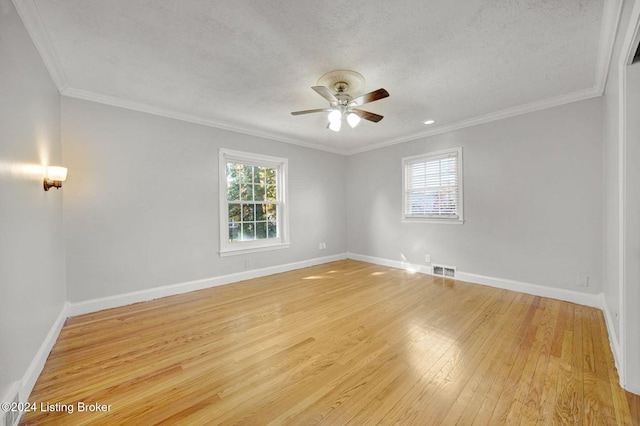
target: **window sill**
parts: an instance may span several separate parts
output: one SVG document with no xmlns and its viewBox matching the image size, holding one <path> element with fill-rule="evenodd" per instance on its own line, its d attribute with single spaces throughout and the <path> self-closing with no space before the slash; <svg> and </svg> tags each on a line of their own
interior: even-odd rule
<svg viewBox="0 0 640 426">
<path fill-rule="evenodd" d="M 229 248 L 219 251 L 219 256 L 223 257 L 246 254 L 252 253 L 269 251 L 289 248 L 290 243 L 279 243 L 272 245 L 266 245 L 247 247 L 233 248 Z"/>
<path fill-rule="evenodd" d="M 422 223 L 437 224 L 460 225 L 464 224 L 464 220 L 458 219 L 442 219 L 420 218 L 402 218 L 401 223 Z"/>
</svg>

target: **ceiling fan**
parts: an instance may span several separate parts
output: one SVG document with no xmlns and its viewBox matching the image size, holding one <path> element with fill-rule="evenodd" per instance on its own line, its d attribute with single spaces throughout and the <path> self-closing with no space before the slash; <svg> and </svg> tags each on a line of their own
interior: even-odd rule
<svg viewBox="0 0 640 426">
<path fill-rule="evenodd" d="M 291 112 L 292 116 L 320 112 L 328 112 L 328 129 L 337 132 L 341 129 L 344 118 L 351 128 L 355 128 L 362 119 L 378 123 L 384 116 L 356 108 L 362 105 L 388 97 L 389 93 L 382 88 L 355 98 L 350 94 L 358 89 L 364 82 L 364 76 L 352 70 L 336 70 L 325 74 L 318 79 L 317 84 L 311 88 L 330 103 L 331 107 Z"/>
</svg>

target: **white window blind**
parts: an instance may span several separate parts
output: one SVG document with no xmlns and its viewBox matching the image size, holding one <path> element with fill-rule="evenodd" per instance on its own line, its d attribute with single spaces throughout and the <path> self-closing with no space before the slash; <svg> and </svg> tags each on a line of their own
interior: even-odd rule
<svg viewBox="0 0 640 426">
<path fill-rule="evenodd" d="M 404 173 L 404 212 L 403 216 L 407 219 L 440 219 L 462 221 L 461 147 L 451 150 L 403 159 Z"/>
</svg>

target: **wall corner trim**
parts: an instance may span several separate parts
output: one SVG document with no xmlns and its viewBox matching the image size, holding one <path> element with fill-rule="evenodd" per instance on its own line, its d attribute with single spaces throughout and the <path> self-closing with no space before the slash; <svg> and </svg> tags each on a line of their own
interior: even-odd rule
<svg viewBox="0 0 640 426">
<path fill-rule="evenodd" d="M 602 309 L 604 316 L 606 327 L 609 338 L 610 345 L 614 360 L 616 369 L 619 373 L 621 370 L 620 368 L 621 364 L 621 351 L 618 338 L 614 326 L 614 321 L 608 306 L 604 293 L 600 293 Z M 623 376 L 619 374 L 619 382 L 621 387 L 625 388 L 624 380 Z"/>
</svg>

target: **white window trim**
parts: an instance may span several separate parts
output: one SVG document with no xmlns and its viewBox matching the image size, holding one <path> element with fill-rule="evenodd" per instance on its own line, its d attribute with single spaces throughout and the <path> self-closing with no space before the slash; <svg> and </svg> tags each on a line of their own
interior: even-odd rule
<svg viewBox="0 0 640 426">
<path fill-rule="evenodd" d="M 427 223 L 450 224 L 460 225 L 464 223 L 463 188 L 464 184 L 463 179 L 463 162 L 462 147 L 457 147 L 448 149 L 430 152 L 402 158 L 401 162 L 402 180 L 402 192 L 401 221 L 404 223 Z M 456 152 L 458 160 L 458 180 L 459 184 L 458 199 L 458 218 L 441 218 L 414 216 L 409 216 L 405 214 L 406 198 L 406 166 L 409 161 L 423 158 L 427 161 L 434 157 L 445 155 Z"/>
<path fill-rule="evenodd" d="M 227 149 L 220 149 L 219 156 L 219 211 L 220 233 L 220 257 L 289 248 L 289 243 L 288 205 L 287 198 L 288 159 Z M 229 243 L 227 189 L 226 162 L 235 161 L 246 164 L 278 168 L 281 175 L 277 183 L 277 192 L 279 196 L 278 226 L 279 238 L 271 239 L 235 242 Z"/>
</svg>

